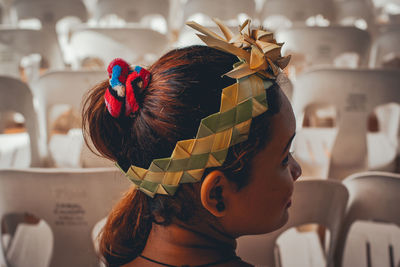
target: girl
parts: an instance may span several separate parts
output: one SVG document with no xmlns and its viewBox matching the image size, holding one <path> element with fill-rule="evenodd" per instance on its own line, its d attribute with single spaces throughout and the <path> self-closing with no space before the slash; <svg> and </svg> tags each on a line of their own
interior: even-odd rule
<svg viewBox="0 0 400 267">
<path fill-rule="evenodd" d="M 201 38 L 218 49 L 206 46 L 195 46 L 173 50 L 163 56 L 147 70 L 139 67 L 131 67 L 121 59 L 114 60 L 108 67 L 109 80 L 102 82 L 91 90 L 84 104 L 83 119 L 86 135 L 102 155 L 114 161 L 134 184 L 112 211 L 100 236 L 100 252 L 107 266 L 250 266 L 235 255 L 235 239 L 241 235 L 268 233 L 280 227 L 287 222 L 294 182 L 301 174 L 301 169 L 288 150 L 295 135 L 295 121 L 291 105 L 275 79 L 278 74 L 278 67 L 284 68 L 289 59 L 280 57 L 280 45 L 275 42 L 271 33 L 260 30 L 251 30 L 248 22 L 237 37 L 219 23 L 227 40 L 215 35 L 198 25 L 191 24 L 204 34 Z M 276 47 L 269 50 L 264 48 L 269 45 Z"/>
</svg>

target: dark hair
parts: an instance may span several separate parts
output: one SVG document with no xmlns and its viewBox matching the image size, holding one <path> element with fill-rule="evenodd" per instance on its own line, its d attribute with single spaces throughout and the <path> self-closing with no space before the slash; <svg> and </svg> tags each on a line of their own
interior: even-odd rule
<svg viewBox="0 0 400 267">
<path fill-rule="evenodd" d="M 126 117 L 115 119 L 108 112 L 104 102 L 104 94 L 108 84 L 106 80 L 92 89 L 84 101 L 83 116 L 83 127 L 85 135 L 85 141 L 89 143 L 88 136 L 96 149 L 102 155 L 124 166 L 134 165 L 144 168 L 148 168 L 153 159 L 170 157 L 177 141 L 194 138 L 202 118 L 219 111 L 222 89 L 237 81 L 222 75 L 230 70 L 238 60 L 236 56 L 205 46 L 193 46 L 185 48 L 173 50 L 163 56 L 148 69 L 152 75 L 150 85 L 136 97 L 140 108 L 133 118 Z M 194 218 L 199 204 L 199 193 L 195 189 L 194 184 L 181 184 L 174 196 L 157 195 L 152 199 L 140 191 L 133 188 L 128 191 L 122 199 L 113 209 L 101 234 L 100 251 L 108 266 L 119 266 L 130 262 L 140 254 L 145 245 L 153 223 L 164 225 L 169 225 L 174 219 L 186 222 Z M 248 140 L 230 148 L 225 163 L 219 169 L 225 173 L 228 178 L 236 183 L 239 189 L 247 184 L 251 158 L 267 144 L 271 131 L 268 119 L 280 109 L 279 86 L 275 83 L 267 92 L 268 111 L 253 119 Z M 215 168 L 205 170 L 204 176 Z"/>
</svg>

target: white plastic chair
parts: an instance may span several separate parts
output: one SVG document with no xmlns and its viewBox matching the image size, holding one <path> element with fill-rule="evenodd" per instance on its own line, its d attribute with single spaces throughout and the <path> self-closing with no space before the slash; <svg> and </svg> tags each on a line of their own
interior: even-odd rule
<svg viewBox="0 0 400 267">
<path fill-rule="evenodd" d="M 229 26 L 238 26 L 240 22 L 244 22 L 239 20 L 239 15 L 244 13 L 247 17 L 254 18 L 255 16 L 256 9 L 254 0 L 203 0 L 199 1 L 195 0 L 188 0 L 183 7 L 183 19 L 185 22 L 192 16 L 196 14 L 203 14 L 210 18 L 214 18 L 214 17 L 226 22 L 233 21 L 234 25 Z"/>
<path fill-rule="evenodd" d="M 400 196 L 400 174 L 380 172 L 366 172 L 352 175 L 345 179 L 343 182 L 349 192 L 349 200 L 343 224 L 337 245 L 337 249 L 335 256 L 336 266 L 340 267 L 361 266 L 397 266 L 400 261 L 399 253 L 400 249 L 400 214 L 399 210 Z M 393 260 L 394 264 L 390 265 L 389 245 L 391 245 L 394 251 Z M 368 255 L 370 261 L 369 265 L 366 264 Z M 369 253 L 367 253 L 367 243 L 369 243 Z M 372 224 L 372 222 L 378 222 L 378 224 Z M 358 223 L 358 230 L 355 229 Z M 348 265 L 350 263 L 355 265 Z"/>
<path fill-rule="evenodd" d="M 168 41 L 167 36 L 156 31 L 146 28 L 131 27 L 117 28 L 85 27 L 78 27 L 71 30 L 70 46 L 74 59 L 73 66 L 75 69 L 81 67 L 84 60 L 90 58 L 96 58 L 101 60 L 103 65 L 102 69 L 106 68 L 107 64 L 117 57 L 123 58 L 127 61 L 137 65 L 148 64 L 162 54 L 168 48 Z"/>
<path fill-rule="evenodd" d="M 19 68 L 22 58 L 31 54 L 40 54 L 41 56 L 48 64 L 48 69 L 59 69 L 64 68 L 64 64 L 61 51 L 56 35 L 49 31 L 45 30 L 23 29 L 2 27 L 0 30 L 0 73 L 15 77 L 20 77 Z"/>
<path fill-rule="evenodd" d="M 306 127 L 298 130 L 294 144 L 295 157 L 303 167 L 303 175 L 317 175 L 307 173 L 307 168 L 316 170 L 326 168 L 326 173 L 321 174 L 326 178 L 343 179 L 350 174 L 358 171 L 371 170 L 381 170 L 394 171 L 395 164 L 399 118 L 392 120 L 395 125 L 391 128 L 394 132 L 388 132 L 383 129 L 377 132 L 367 132 L 368 117 L 378 105 L 389 103 L 400 103 L 400 96 L 398 88 L 400 81 L 400 71 L 392 70 L 361 70 L 339 69 L 320 69 L 300 75 L 294 83 L 293 105 L 298 121 L 298 125 L 302 125 L 303 118 L 305 109 L 311 105 L 329 105 L 335 107 L 337 114 L 336 128 L 318 128 Z"/>
<path fill-rule="evenodd" d="M 315 257 L 319 250 L 308 250 L 306 255 L 297 248 L 295 248 L 290 251 L 284 251 L 276 247 L 277 240 L 280 235 L 290 228 L 306 224 L 315 223 L 326 227 L 330 232 L 330 236 L 329 243 L 326 250 L 326 262 L 327 266 L 333 266 L 333 255 L 337 240 L 338 235 L 348 198 L 348 193 L 346 189 L 340 182 L 329 180 L 300 180 L 295 183 L 295 188 L 293 196 L 292 206 L 289 210 L 289 220 L 287 224 L 280 229 L 268 234 L 251 236 L 243 236 L 238 239 L 237 254 L 244 260 L 252 264 L 256 264 L 265 265 L 270 267 L 281 266 L 278 262 L 283 262 L 279 255 L 284 255 L 298 260 L 299 266 L 310 258 Z M 285 248 L 291 248 L 289 243 Z M 316 246 L 309 246 L 311 248 Z"/>
<path fill-rule="evenodd" d="M 86 21 L 88 16 L 85 6 L 81 0 L 58 1 L 46 0 L 19 0 L 12 3 L 11 11 L 15 16 L 16 21 L 35 18 L 39 20 L 44 27 L 50 26 L 51 27 L 55 27 L 56 23 L 60 20 L 68 16 L 75 17 L 79 18 L 82 21 Z"/>
<path fill-rule="evenodd" d="M 398 30 L 392 30 L 380 33 L 377 37 L 372 43 L 370 60 L 369 65 L 372 68 L 380 68 L 384 67 L 386 61 L 396 57 L 400 60 L 400 46 L 398 45 L 400 42 L 400 26 Z"/>
<path fill-rule="evenodd" d="M 335 1 L 335 19 L 338 24 L 348 26 L 355 26 L 361 29 L 366 30 L 366 29 L 370 30 L 374 25 L 374 8 L 370 0 L 341 0 L 339 1 Z"/>
<path fill-rule="evenodd" d="M 298 26 L 290 29 L 281 30 L 276 33 L 277 42 L 284 42 L 282 54 L 291 54 L 292 58 L 290 66 L 294 66 L 296 76 L 308 68 L 320 66 L 333 66 L 336 64 L 353 67 L 354 68 L 366 65 L 368 61 L 368 55 L 370 43 L 370 37 L 368 32 L 354 27 L 339 26 L 319 27 Z M 344 64 L 335 63 L 342 57 L 349 53 L 355 53 L 355 58 L 350 58 L 348 63 Z M 292 75 L 291 68 L 289 75 Z"/>
<path fill-rule="evenodd" d="M 39 220 L 38 224 L 30 224 L 23 222 L 18 224 L 8 247 L 6 255 L 7 260 L 10 266 L 21 267 L 25 266 L 27 263 L 27 259 L 29 259 L 29 266 L 44 267 L 49 266 L 52 250 L 53 238 L 51 230 L 44 220 Z"/>
<path fill-rule="evenodd" d="M 362 266 L 399 266 L 400 260 L 400 228 L 398 225 L 391 223 L 371 221 L 361 221 L 361 220 L 353 223 L 347 234 L 346 243 L 344 248 L 344 252 L 341 263 L 341 266 L 345 267 Z"/>
<path fill-rule="evenodd" d="M 53 233 L 52 254 L 50 262 L 50 267 L 77 266 L 98 266 L 98 259 L 95 253 L 91 235 L 94 225 L 108 214 L 111 208 L 131 184 L 121 172 L 115 169 L 102 168 L 94 169 L 80 169 L 76 170 L 66 169 L 36 169 L 14 170 L 0 170 L 0 217 L 10 213 L 21 213 L 28 212 L 45 221 L 50 227 Z M 24 266 L 32 266 L 29 257 L 23 257 Z M 38 255 L 31 255 L 37 258 Z M 0 252 L 4 253 L 2 248 Z"/>
<path fill-rule="evenodd" d="M 0 145 L 1 157 L 0 161 L 6 161 L 9 163 L 8 167 L 14 167 L 41 166 L 45 156 L 43 148 L 40 148 L 39 136 L 40 137 L 38 118 L 34 107 L 32 92 L 29 87 L 21 81 L 12 77 L 0 76 L 0 112 L 11 111 L 21 113 L 25 119 L 25 126 L 27 130 L 28 136 L 18 134 L 14 136 L 10 134 L 6 136 L 2 135 L 0 139 L 7 143 Z M 29 137 L 30 148 L 30 161 L 27 159 L 29 155 L 20 155 L 10 159 L 13 154 L 20 154 L 19 150 L 24 151 L 24 146 L 21 147 L 21 144 L 27 144 L 26 137 Z M 3 149 L 9 148 L 8 152 Z M 14 160 L 19 160 L 20 162 L 14 162 Z M 20 163 L 27 164 L 21 166 Z M 4 167 L 4 165 L 0 163 Z"/>
<path fill-rule="evenodd" d="M 4 15 L 3 14 L 5 11 L 2 3 L 0 1 L 0 24 L 3 23 L 3 19 Z"/>
<path fill-rule="evenodd" d="M 261 21 L 264 25 L 268 27 L 268 21 L 275 16 L 281 16 L 287 19 L 292 24 L 297 25 L 301 25 L 306 23 L 307 19 L 314 16 L 321 15 L 326 19 L 332 21 L 334 17 L 333 0 L 298 0 L 294 1 L 288 0 L 266 0 L 260 14 Z"/>
<path fill-rule="evenodd" d="M 88 90 L 108 77 L 106 71 L 57 71 L 53 72 L 48 72 L 41 76 L 37 82 L 32 85 L 34 93 L 38 100 L 38 106 L 41 129 L 43 135 L 47 143 L 46 147 L 48 152 L 49 164 L 61 167 L 81 167 L 81 153 L 84 143 L 81 129 L 70 130 L 68 134 L 55 134 L 51 136 L 52 130 L 52 125 L 54 121 L 60 114 L 54 114 L 53 108 L 57 105 L 67 105 L 78 114 L 80 114 L 83 97 Z"/>
<path fill-rule="evenodd" d="M 140 22 L 144 17 L 154 15 L 159 15 L 163 17 L 167 23 L 169 19 L 170 5 L 170 0 L 153 0 L 149 1 L 131 0 L 99 0 L 95 8 L 94 17 L 95 19 L 99 20 L 103 18 L 108 15 L 115 14 L 126 22 Z"/>
</svg>

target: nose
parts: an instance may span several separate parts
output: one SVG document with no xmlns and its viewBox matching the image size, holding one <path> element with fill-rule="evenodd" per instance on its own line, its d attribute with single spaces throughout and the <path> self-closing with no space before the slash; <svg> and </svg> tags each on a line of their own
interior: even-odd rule
<svg viewBox="0 0 400 267">
<path fill-rule="evenodd" d="M 295 181 L 301 176 L 302 172 L 301 166 L 298 163 L 291 155 L 291 160 L 290 169 L 293 180 L 294 181 Z"/>
</svg>

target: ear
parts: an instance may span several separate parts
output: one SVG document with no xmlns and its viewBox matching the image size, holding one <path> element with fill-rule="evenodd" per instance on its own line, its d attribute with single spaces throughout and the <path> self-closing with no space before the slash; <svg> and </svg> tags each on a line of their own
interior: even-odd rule
<svg viewBox="0 0 400 267">
<path fill-rule="evenodd" d="M 202 184 L 200 193 L 202 205 L 212 214 L 217 217 L 223 217 L 226 213 L 226 208 L 223 210 L 217 210 L 217 203 L 222 201 L 226 207 L 227 197 L 224 198 L 224 190 L 228 190 L 228 181 L 224 173 L 220 171 L 216 170 L 209 173 L 204 179 Z M 222 199 L 219 200 L 215 198 L 217 186 L 222 189 Z"/>
</svg>

